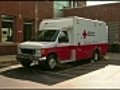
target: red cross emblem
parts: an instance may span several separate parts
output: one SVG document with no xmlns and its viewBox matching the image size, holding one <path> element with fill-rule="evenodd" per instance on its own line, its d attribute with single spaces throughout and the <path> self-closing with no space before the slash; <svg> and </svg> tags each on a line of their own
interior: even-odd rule
<svg viewBox="0 0 120 90">
<path fill-rule="evenodd" d="M 85 29 L 82 34 L 84 39 L 86 39 L 87 35 L 87 33 Z"/>
</svg>

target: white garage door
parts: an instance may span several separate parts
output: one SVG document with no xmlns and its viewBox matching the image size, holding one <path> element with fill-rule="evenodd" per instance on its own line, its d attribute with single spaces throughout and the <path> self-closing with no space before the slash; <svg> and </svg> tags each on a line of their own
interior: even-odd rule
<svg viewBox="0 0 120 90">
<path fill-rule="evenodd" d="M 109 44 L 112 44 L 116 42 L 119 42 L 119 37 L 120 31 L 119 26 L 119 22 L 115 21 L 111 21 L 113 22 L 108 22 L 108 40 Z"/>
</svg>

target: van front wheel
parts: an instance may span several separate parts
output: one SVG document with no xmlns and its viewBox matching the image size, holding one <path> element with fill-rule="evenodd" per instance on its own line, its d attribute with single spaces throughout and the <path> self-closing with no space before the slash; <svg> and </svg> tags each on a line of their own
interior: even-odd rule
<svg viewBox="0 0 120 90">
<path fill-rule="evenodd" d="M 48 56 L 46 62 L 47 60 L 46 65 L 48 70 L 53 70 L 56 66 L 57 62 L 56 64 L 56 57 L 54 55 L 50 55 Z"/>
</svg>

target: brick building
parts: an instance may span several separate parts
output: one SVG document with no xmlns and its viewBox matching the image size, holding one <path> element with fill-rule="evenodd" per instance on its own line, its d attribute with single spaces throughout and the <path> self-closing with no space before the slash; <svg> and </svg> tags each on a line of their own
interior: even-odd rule
<svg viewBox="0 0 120 90">
<path fill-rule="evenodd" d="M 47 1 L 39 1 L 41 2 L 35 1 L 29 1 L 31 2 L 25 1 L 1 1 L 0 4 L 0 20 L 1 18 L 0 27 L 1 31 L 0 32 L 0 55 L 9 55 L 16 54 L 17 50 L 17 47 L 18 43 L 25 41 L 30 39 L 33 34 L 38 31 L 38 26 L 42 19 L 49 18 L 65 16 L 77 16 L 89 18 L 94 19 L 102 20 L 108 23 L 109 29 L 109 44 L 114 43 L 114 41 L 119 42 L 120 42 L 120 3 L 109 4 L 103 5 L 94 6 L 86 7 L 86 1 L 79 2 L 81 1 L 73 2 L 73 0 L 70 4 L 70 2 L 58 3 L 57 2 L 54 3 L 50 1 L 46 0 Z M 66 7 L 64 9 L 64 6 L 68 6 Z M 56 6 L 55 4 L 56 3 Z"/>
<path fill-rule="evenodd" d="M 42 19 L 57 17 L 63 16 L 63 13 L 60 11 L 65 7 L 69 7 L 73 8 L 76 7 L 80 7 L 80 5 L 84 6 L 86 5 L 85 1 L 80 3 L 80 1 L 78 2 L 79 1 L 70 0 L 70 2 L 68 1 L 55 1 L 46 0 L 42 1 L 0 1 L 0 55 L 12 55 L 17 53 L 17 47 L 18 43 L 28 40 L 33 36 L 35 32 L 37 32 L 39 25 Z M 71 1 L 71 5 L 70 3 Z"/>
<path fill-rule="evenodd" d="M 93 6 L 85 7 L 81 8 L 65 9 L 64 10 L 63 14 L 65 17 L 68 16 L 77 16 L 89 18 L 94 19 L 101 20 L 107 22 L 108 26 L 108 41 L 110 45 L 117 42 L 118 43 L 120 43 L 120 3 L 111 3 L 113 4 L 108 4 Z"/>
<path fill-rule="evenodd" d="M 43 1 L 38 2 L 36 1 L 27 2 L 23 1 L 1 1 L 0 4 L 0 55 L 9 55 L 16 54 L 17 48 L 17 44 L 19 43 L 27 40 L 37 31 L 38 25 L 42 19 L 48 18 L 52 18 L 53 16 L 53 2 Z"/>
</svg>

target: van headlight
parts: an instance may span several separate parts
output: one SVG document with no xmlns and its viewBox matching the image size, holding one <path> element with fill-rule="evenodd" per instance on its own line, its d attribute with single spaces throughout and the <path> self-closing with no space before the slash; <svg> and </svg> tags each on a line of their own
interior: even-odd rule
<svg viewBox="0 0 120 90">
<path fill-rule="evenodd" d="M 36 56 L 40 56 L 41 52 L 40 50 L 36 50 L 35 56 L 36 54 Z"/>
<path fill-rule="evenodd" d="M 18 49 L 18 54 L 21 54 L 22 53 L 19 47 Z"/>
<path fill-rule="evenodd" d="M 18 54 L 22 54 L 21 50 L 20 45 L 18 45 L 17 52 Z"/>
</svg>

